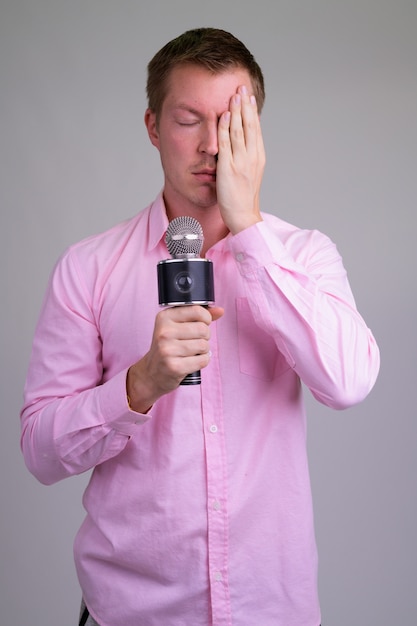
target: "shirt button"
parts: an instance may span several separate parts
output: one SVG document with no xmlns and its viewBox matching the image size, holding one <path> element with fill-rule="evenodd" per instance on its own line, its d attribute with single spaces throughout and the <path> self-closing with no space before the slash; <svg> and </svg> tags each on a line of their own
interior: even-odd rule
<svg viewBox="0 0 417 626">
<path fill-rule="evenodd" d="M 236 254 L 236 259 L 239 263 L 244 261 L 245 255 L 243 252 L 240 252 Z"/>
<path fill-rule="evenodd" d="M 216 433 L 218 430 L 218 429 L 217 425 L 213 424 L 209 427 L 210 432 L 212 433 Z"/>
<path fill-rule="evenodd" d="M 218 582 L 222 581 L 222 576 L 221 572 L 215 572 L 214 575 L 214 579 L 217 583 Z"/>
<path fill-rule="evenodd" d="M 214 501 L 213 505 L 213 509 L 217 511 L 219 511 L 221 507 L 221 505 L 219 501 L 217 500 L 215 501 Z"/>
</svg>

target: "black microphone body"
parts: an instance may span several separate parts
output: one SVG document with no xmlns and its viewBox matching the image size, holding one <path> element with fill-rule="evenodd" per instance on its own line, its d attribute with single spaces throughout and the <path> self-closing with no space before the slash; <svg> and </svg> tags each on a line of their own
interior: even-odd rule
<svg viewBox="0 0 417 626">
<path fill-rule="evenodd" d="M 180 306 L 197 304 L 203 306 L 214 304 L 214 292 L 213 265 L 212 261 L 199 256 L 203 242 L 203 234 L 200 224 L 192 218 L 186 217 L 180 217 L 173 220 L 168 227 L 166 238 L 168 250 L 174 258 L 160 261 L 157 266 L 159 305 L 164 306 Z M 201 383 L 201 372 L 197 371 L 186 376 L 180 385 L 192 385 Z"/>
<path fill-rule="evenodd" d="M 189 259 L 169 259 L 159 262 L 157 266 L 158 280 L 159 304 L 163 306 L 175 306 L 195 304 L 206 306 L 214 303 L 213 262 L 203 258 L 191 258 Z"/>
</svg>

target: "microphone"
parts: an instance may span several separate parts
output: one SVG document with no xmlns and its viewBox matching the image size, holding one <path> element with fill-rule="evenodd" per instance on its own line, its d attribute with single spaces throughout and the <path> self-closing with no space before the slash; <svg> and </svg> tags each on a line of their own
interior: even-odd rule
<svg viewBox="0 0 417 626">
<path fill-rule="evenodd" d="M 197 304 L 203 306 L 214 304 L 213 264 L 211 260 L 200 257 L 204 239 L 202 227 L 196 219 L 188 216 L 182 216 L 174 219 L 170 222 L 166 232 L 165 241 L 172 258 L 160 261 L 157 266 L 159 305 L 164 306 L 180 306 Z M 181 381 L 180 385 L 190 385 L 201 384 L 201 371 L 190 373 Z"/>
</svg>

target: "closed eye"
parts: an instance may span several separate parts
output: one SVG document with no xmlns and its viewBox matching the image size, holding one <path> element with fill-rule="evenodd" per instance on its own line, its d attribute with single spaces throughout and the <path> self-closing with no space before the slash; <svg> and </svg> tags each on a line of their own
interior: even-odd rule
<svg viewBox="0 0 417 626">
<path fill-rule="evenodd" d="M 198 120 L 177 120 L 177 123 L 181 126 L 192 126 L 200 124 L 200 121 Z"/>
</svg>

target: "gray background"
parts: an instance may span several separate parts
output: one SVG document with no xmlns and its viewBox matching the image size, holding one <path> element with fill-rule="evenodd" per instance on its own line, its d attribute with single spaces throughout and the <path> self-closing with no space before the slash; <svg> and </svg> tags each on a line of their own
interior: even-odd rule
<svg viewBox="0 0 417 626">
<path fill-rule="evenodd" d="M 417 86 L 417 4 L 416 0 L 300 1 L 296 0 L 139 2 L 124 0 L 0 0 L 0 66 L 1 346 L 0 565 L 0 624 L 22 626 L 75 625 L 80 596 L 72 561 L 72 540 L 83 515 L 80 499 L 87 477 L 74 478 L 51 487 L 40 486 L 26 471 L 19 450 L 19 410 L 32 337 L 48 275 L 57 257 L 67 245 L 134 214 L 152 200 L 162 185 L 158 154 L 148 141 L 143 124 L 146 61 L 169 39 L 190 27 L 212 25 L 231 30 L 248 45 L 265 71 L 267 94 L 263 123 L 268 159 L 261 207 L 303 227 L 316 227 L 330 235 L 343 255 L 358 306 L 379 341 L 383 366 L 375 389 L 362 405 L 338 414 L 309 400 L 309 448 L 320 559 L 320 588 L 324 626 L 413 626 L 417 623 L 416 554 L 416 324 L 414 214 L 416 208 Z"/>
</svg>

